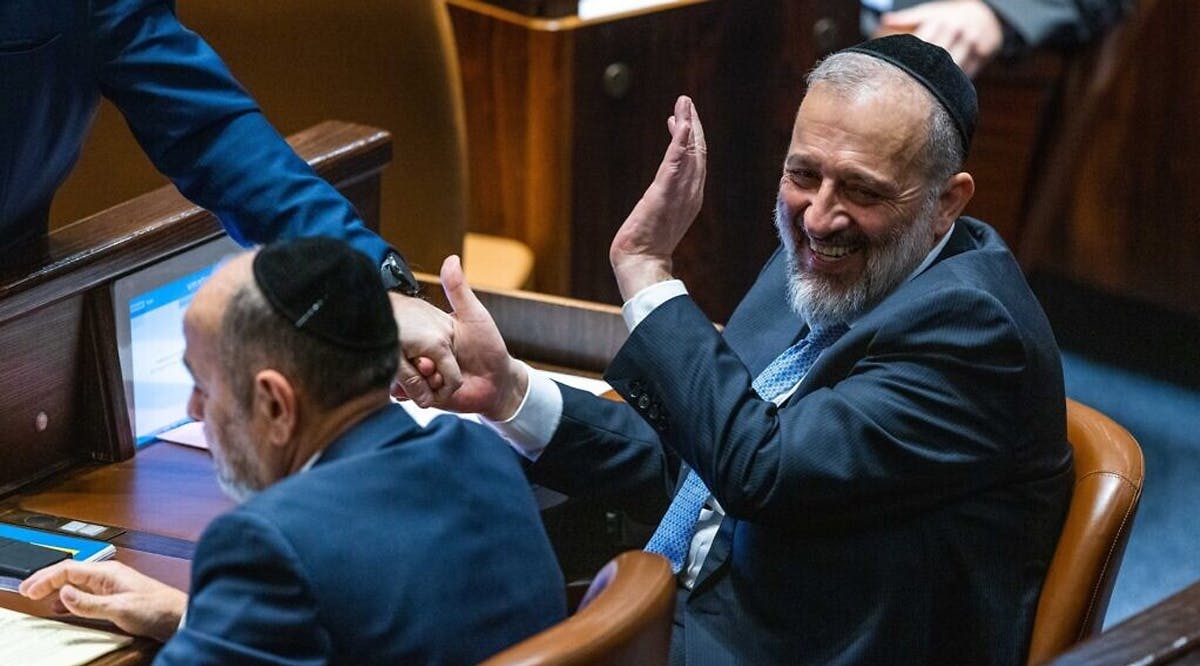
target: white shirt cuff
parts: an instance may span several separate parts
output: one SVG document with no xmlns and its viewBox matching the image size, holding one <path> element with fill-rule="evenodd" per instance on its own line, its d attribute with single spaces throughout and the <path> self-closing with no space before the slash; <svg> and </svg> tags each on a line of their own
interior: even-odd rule
<svg viewBox="0 0 1200 666">
<path fill-rule="evenodd" d="M 560 422 L 563 410 L 563 398 L 558 385 L 543 373 L 525 365 L 528 376 L 527 390 L 519 407 L 509 419 L 497 422 L 484 418 L 480 419 L 499 434 L 520 454 L 530 460 L 536 460 L 552 438 Z"/>
<path fill-rule="evenodd" d="M 628 329 L 631 333 L 638 324 L 662 304 L 671 299 L 688 293 L 682 281 L 677 279 L 673 279 L 653 284 L 643 288 L 622 305 L 622 314 Z"/>
</svg>

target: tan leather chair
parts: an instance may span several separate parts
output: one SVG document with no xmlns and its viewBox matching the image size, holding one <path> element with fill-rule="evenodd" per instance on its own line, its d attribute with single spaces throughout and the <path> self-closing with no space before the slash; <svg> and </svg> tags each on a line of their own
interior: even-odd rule
<svg viewBox="0 0 1200 666">
<path fill-rule="evenodd" d="M 575 614 L 563 621 L 509 648 L 487 660 L 480 666 L 585 666 L 619 664 L 650 666 L 667 663 L 675 597 L 675 579 L 665 558 L 642 551 L 628 551 L 611 560 L 595 577 Z"/>
<path fill-rule="evenodd" d="M 1102 624 L 1139 500 L 1144 477 L 1144 464 L 1140 447 L 1128 431 L 1099 411 L 1069 399 L 1067 405 L 1067 437 L 1073 448 L 1075 461 L 1075 484 L 1067 518 L 1039 599 L 1028 660 L 1031 665 L 1045 663 L 1078 642 L 1099 632 Z"/>
</svg>

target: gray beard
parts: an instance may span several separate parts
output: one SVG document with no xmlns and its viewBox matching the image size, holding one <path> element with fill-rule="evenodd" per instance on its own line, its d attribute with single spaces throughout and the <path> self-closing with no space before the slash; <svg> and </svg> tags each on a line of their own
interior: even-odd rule
<svg viewBox="0 0 1200 666">
<path fill-rule="evenodd" d="M 929 252 L 937 200 L 931 197 L 910 224 L 898 229 L 886 242 L 867 246 L 858 251 L 868 252 L 864 273 L 854 284 L 843 285 L 823 275 L 801 271 L 797 244 L 808 240 L 798 234 L 784 211 L 782 201 L 778 199 L 775 214 L 775 225 L 785 249 L 788 269 L 788 298 L 790 307 L 811 325 L 852 322 L 880 301 L 912 273 Z"/>
<path fill-rule="evenodd" d="M 228 477 L 224 474 L 218 474 L 218 483 L 223 493 L 235 502 L 239 504 L 244 503 L 256 495 L 258 491 L 242 480 Z"/>
<path fill-rule="evenodd" d="M 225 495 L 239 504 L 247 501 L 261 490 L 252 480 L 251 463 L 245 452 L 250 450 L 249 443 L 243 439 L 240 433 L 231 429 L 225 424 L 212 427 L 212 437 L 217 438 L 217 443 L 210 441 L 218 484 Z"/>
</svg>

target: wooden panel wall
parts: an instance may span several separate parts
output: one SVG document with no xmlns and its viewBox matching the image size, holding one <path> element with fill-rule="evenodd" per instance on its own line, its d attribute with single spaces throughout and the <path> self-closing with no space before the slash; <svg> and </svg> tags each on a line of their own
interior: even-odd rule
<svg viewBox="0 0 1200 666">
<path fill-rule="evenodd" d="M 613 234 L 652 179 L 667 142 L 665 123 L 677 95 L 687 93 L 695 99 L 709 138 L 709 180 L 704 210 L 676 255 L 676 270 L 711 318 L 725 320 L 777 242 L 772 222 L 775 194 L 794 115 L 803 94 L 803 77 L 820 54 L 857 40 L 857 5 L 837 0 L 680 0 L 647 12 L 605 20 L 531 19 L 473 0 L 449 0 L 458 43 L 466 105 L 471 172 L 472 230 L 520 237 L 537 252 L 536 288 L 541 291 L 613 303 L 619 299 L 608 262 L 608 248 Z"/>
<path fill-rule="evenodd" d="M 1126 55 L 1125 70 L 1105 104 L 1106 112 L 1085 151 L 1072 206 L 1055 235 L 1048 241 L 1042 269 L 1053 270 L 1102 289 L 1200 316 L 1200 4 L 1192 0 L 1159 0 L 1134 48 Z"/>
<path fill-rule="evenodd" d="M 1040 135 L 1055 118 L 1055 94 L 1064 70 L 1065 58 L 1058 53 L 1042 52 L 1029 59 L 1013 62 L 994 62 L 985 68 L 975 82 L 979 99 L 979 118 L 965 169 L 975 178 L 976 192 L 965 212 L 992 225 L 1012 248 L 1017 246 L 1024 228 L 1028 192 L 1039 175 L 1036 168 Z"/>
</svg>

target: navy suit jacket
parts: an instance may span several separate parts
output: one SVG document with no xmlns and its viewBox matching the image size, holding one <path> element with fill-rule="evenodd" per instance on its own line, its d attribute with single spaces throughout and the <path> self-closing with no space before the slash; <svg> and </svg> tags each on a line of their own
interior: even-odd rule
<svg viewBox="0 0 1200 666">
<path fill-rule="evenodd" d="M 291 237 L 324 235 L 343 239 L 379 263 L 388 249 L 385 242 L 365 228 L 350 204 L 297 157 L 207 44 L 175 19 L 173 2 L 161 0 L 6 0 L 0 3 L 0 203 L 0 246 L 46 234 L 46 216 L 53 195 L 75 162 L 102 93 L 120 109 L 139 143 L 159 170 L 169 177 L 186 197 L 216 214 L 232 237 L 244 245 Z"/>
<path fill-rule="evenodd" d="M 421 430 L 398 405 L 377 411 L 327 448 L 314 467 L 277 483 L 212 523 L 202 536 L 195 555 L 186 625 L 162 649 L 155 664 L 473 664 L 565 617 L 564 583 L 526 480 L 513 452 L 484 427 L 445 416 Z"/>
<path fill-rule="evenodd" d="M 751 379 L 805 331 L 805 323 L 786 306 L 786 263 L 780 251 L 773 256 L 721 335 L 687 296 L 667 301 L 638 325 L 605 376 L 628 404 L 610 403 L 564 387 L 564 415 L 554 438 L 529 471 L 538 482 L 568 494 L 595 495 L 641 511 L 664 507 L 680 477 L 681 460 L 697 472 L 727 513 L 692 591 L 683 596 L 672 655 L 691 664 L 829 664 L 898 663 L 1022 664 L 1025 657 L 1038 594 L 1064 518 L 1072 481 L 1071 451 L 1065 439 L 1065 404 L 1059 355 L 1050 327 L 1007 248 L 990 226 L 962 217 L 934 264 L 890 294 L 821 355 L 794 395 L 779 407 L 751 391 Z"/>
</svg>

